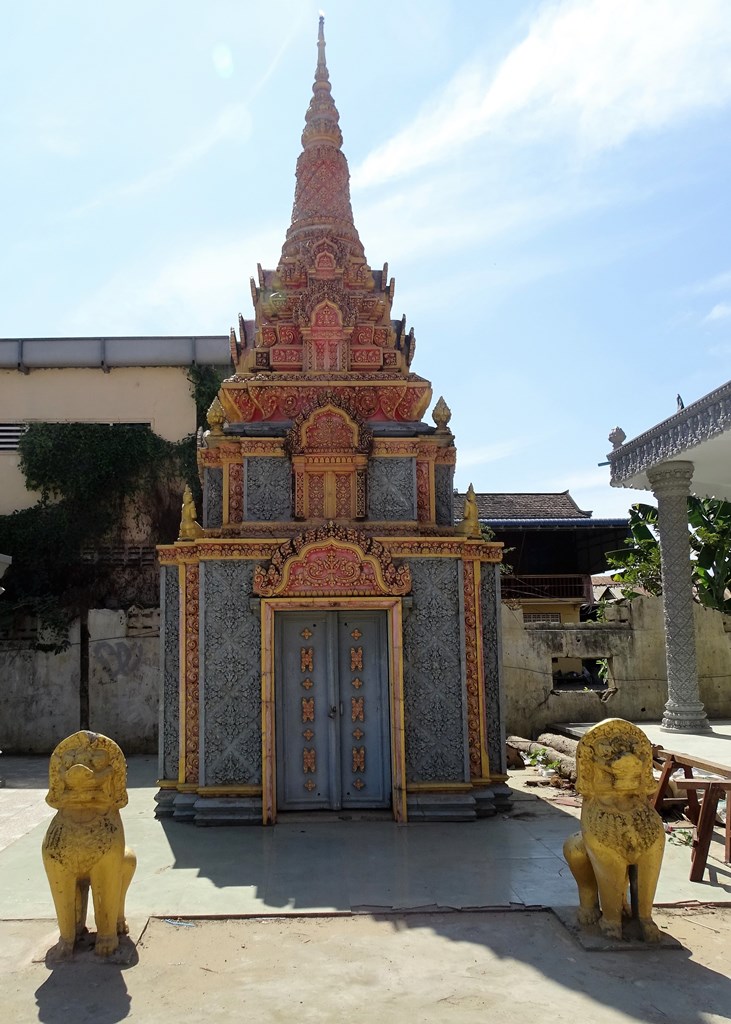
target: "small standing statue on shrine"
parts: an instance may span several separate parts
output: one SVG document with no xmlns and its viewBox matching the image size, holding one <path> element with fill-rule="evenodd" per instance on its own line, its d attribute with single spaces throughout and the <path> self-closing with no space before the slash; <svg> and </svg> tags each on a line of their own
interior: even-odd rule
<svg viewBox="0 0 731 1024">
<path fill-rule="evenodd" d="M 197 539 L 203 535 L 203 529 L 197 521 L 197 512 L 190 487 L 186 484 L 184 492 L 181 510 L 181 518 L 178 541 L 192 541 Z"/>
<path fill-rule="evenodd" d="M 482 539 L 482 533 L 479 518 L 475 491 L 471 482 L 465 497 L 463 516 L 462 522 L 457 526 L 457 533 L 471 539 Z"/>
<path fill-rule="evenodd" d="M 109 956 L 117 950 L 120 936 L 128 933 L 125 915 L 125 896 L 136 867 L 136 855 L 125 844 L 124 832 L 119 810 L 127 804 L 126 765 L 121 749 L 108 737 L 89 731 L 80 731 L 64 739 L 54 750 L 49 763 L 49 791 L 45 801 L 58 811 L 50 824 L 42 846 L 42 854 L 59 924 L 60 938 L 50 955 L 54 959 L 68 958 L 73 953 L 75 942 L 86 933 L 86 919 L 89 887 L 92 891 L 97 934 L 94 950 L 98 956 Z"/>
<path fill-rule="evenodd" d="M 579 923 L 583 925 L 597 924 L 608 938 L 623 939 L 623 919 L 637 919 L 643 940 L 659 942 L 663 935 L 652 920 L 652 906 L 664 852 L 665 836 L 662 820 L 649 801 L 656 787 L 652 772 L 652 750 L 650 742 L 641 729 L 621 719 L 607 719 L 589 729 L 577 745 L 577 790 L 582 797 L 581 831 L 566 839 L 563 852 L 579 888 Z"/>
</svg>

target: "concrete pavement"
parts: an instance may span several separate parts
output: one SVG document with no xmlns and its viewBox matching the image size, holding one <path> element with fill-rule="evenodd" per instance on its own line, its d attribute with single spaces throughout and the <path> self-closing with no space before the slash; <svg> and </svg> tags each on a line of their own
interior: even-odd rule
<svg viewBox="0 0 731 1024">
<path fill-rule="evenodd" d="M 727 952 L 731 935 L 731 867 L 723 864 L 721 834 L 718 830 L 703 883 L 689 883 L 690 849 L 669 840 L 656 898 L 658 923 L 684 944 L 679 950 L 649 948 L 639 953 L 588 953 L 579 947 L 549 908 L 576 904 L 576 887 L 560 852 L 565 836 L 577 829 L 578 801 L 549 789 L 550 799 L 539 798 L 524 785 L 537 777 L 531 770 L 515 775 L 516 801 L 510 814 L 472 823 L 398 825 L 382 820 L 291 818 L 270 829 L 252 827 L 203 829 L 153 819 L 156 759 L 132 758 L 129 765 L 129 805 L 123 813 L 128 842 L 138 852 L 139 866 L 127 899 L 133 942 L 126 945 L 128 963 L 101 963 L 90 953 L 78 954 L 71 965 L 45 965 L 44 954 L 56 938 L 53 909 L 40 857 L 41 840 L 52 811 L 45 804 L 47 758 L 1 758 L 0 767 L 7 784 L 0 792 L 0 971 L 6 1020 L 105 1024 L 126 1019 L 154 1024 L 182 1016 L 193 1022 L 247 1018 L 256 1021 L 467 1021 L 487 1013 L 495 1023 L 548 1016 L 552 1021 L 666 1021 L 701 1024 L 729 1019 L 731 1000 Z"/>
</svg>

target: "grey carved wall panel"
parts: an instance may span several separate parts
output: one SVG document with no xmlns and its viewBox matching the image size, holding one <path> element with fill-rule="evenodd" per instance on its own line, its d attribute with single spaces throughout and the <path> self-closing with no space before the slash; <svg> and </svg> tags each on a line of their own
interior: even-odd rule
<svg viewBox="0 0 731 1024">
<path fill-rule="evenodd" d="M 222 524 L 223 488 L 223 471 L 219 468 L 205 468 L 204 473 L 203 496 L 203 527 L 208 528 L 219 528 Z"/>
<path fill-rule="evenodd" d="M 252 563 L 243 561 L 213 561 L 201 563 L 201 595 L 200 618 L 201 641 L 201 717 L 203 777 L 205 785 L 228 784 L 259 784 L 261 780 L 261 669 L 260 618 L 249 606 L 254 568 Z"/>
<path fill-rule="evenodd" d="M 291 520 L 292 516 L 292 489 L 291 466 L 289 459 L 278 457 L 245 458 L 245 519 L 259 521 Z"/>
<path fill-rule="evenodd" d="M 413 608 L 404 618 L 403 635 L 407 780 L 411 782 L 462 781 L 466 779 L 466 744 L 463 699 L 463 677 L 458 564 L 457 559 L 434 558 L 409 560 L 413 583 Z"/>
<path fill-rule="evenodd" d="M 454 482 L 454 467 L 447 465 L 435 465 L 435 489 L 436 521 L 438 525 L 447 525 L 452 526 L 454 522 L 453 496 Z"/>
<path fill-rule="evenodd" d="M 179 625 L 180 600 L 178 566 L 164 566 L 161 571 L 161 620 L 160 639 L 161 661 L 160 669 L 161 675 L 159 762 L 159 774 L 162 779 L 177 779 L 179 764 Z"/>
<path fill-rule="evenodd" d="M 481 596 L 483 620 L 483 657 L 485 681 L 485 702 L 487 722 L 487 738 L 490 770 L 499 773 L 505 771 L 505 740 L 501 693 L 501 659 L 499 622 L 500 608 L 499 583 L 499 567 L 483 563 L 481 575 Z"/>
<path fill-rule="evenodd" d="M 375 520 L 411 520 L 416 518 L 416 461 L 411 458 L 370 458 L 368 465 L 368 518 Z"/>
</svg>

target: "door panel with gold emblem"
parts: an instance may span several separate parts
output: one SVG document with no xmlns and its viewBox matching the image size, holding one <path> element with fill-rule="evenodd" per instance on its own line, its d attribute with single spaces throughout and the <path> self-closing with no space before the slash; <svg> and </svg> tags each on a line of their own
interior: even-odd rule
<svg viewBox="0 0 731 1024">
<path fill-rule="evenodd" d="M 277 803 L 280 810 L 385 807 L 390 806 L 390 743 L 388 701 L 386 615 L 382 612 L 297 612 L 277 614 L 275 671 L 277 692 Z"/>
</svg>

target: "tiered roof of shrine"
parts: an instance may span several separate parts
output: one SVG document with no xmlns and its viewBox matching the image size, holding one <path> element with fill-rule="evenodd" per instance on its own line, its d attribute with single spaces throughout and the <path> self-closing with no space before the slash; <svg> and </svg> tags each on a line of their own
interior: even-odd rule
<svg viewBox="0 0 731 1024">
<path fill-rule="evenodd" d="M 317 64 L 312 96 L 305 118 L 301 153 L 297 161 L 295 195 L 291 221 L 276 270 L 258 269 L 258 280 L 251 283 L 256 318 L 251 322 L 239 317 L 239 333 L 231 329 L 231 343 L 236 375 L 224 383 L 220 396 L 228 424 L 291 420 L 318 404 L 325 392 L 336 395 L 362 421 L 420 421 L 431 400 L 431 384 L 409 371 L 415 348 L 414 330 L 406 331 L 406 318 L 392 319 L 394 280 L 388 278 L 388 265 L 374 272 L 369 265 L 353 219 L 349 186 L 349 171 L 325 58 L 324 19 L 320 17 Z"/>
</svg>

